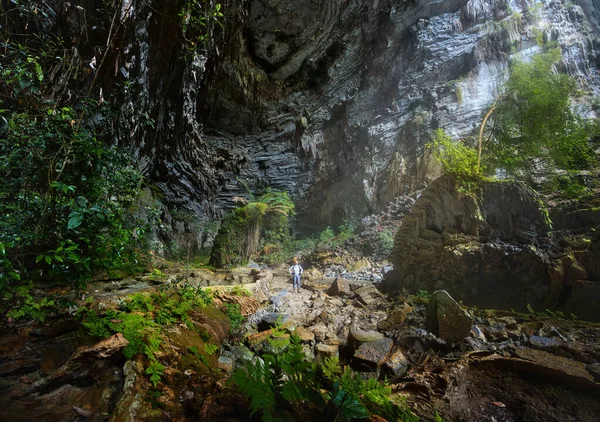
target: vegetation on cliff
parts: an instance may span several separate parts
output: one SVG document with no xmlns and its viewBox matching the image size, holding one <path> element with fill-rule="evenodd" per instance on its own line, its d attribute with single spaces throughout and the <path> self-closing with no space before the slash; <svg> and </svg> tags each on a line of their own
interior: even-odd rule
<svg viewBox="0 0 600 422">
<path fill-rule="evenodd" d="M 575 114 L 571 107 L 571 101 L 578 93 L 575 78 L 555 70 L 562 56 L 560 50 L 554 45 L 543 46 L 543 52 L 534 56 L 529 62 L 517 59 L 512 64 L 508 81 L 485 117 L 481 127 L 479 152 L 465 140 L 456 143 L 441 129 L 437 130 L 429 145 L 441 163 L 444 172 L 453 173 L 463 181 L 486 174 L 504 174 L 528 179 L 536 170 L 545 169 L 584 170 L 596 165 L 593 144 L 598 136 L 598 122 L 593 120 L 587 121 Z M 491 128 L 485 124 L 490 116 L 492 123 Z"/>
</svg>

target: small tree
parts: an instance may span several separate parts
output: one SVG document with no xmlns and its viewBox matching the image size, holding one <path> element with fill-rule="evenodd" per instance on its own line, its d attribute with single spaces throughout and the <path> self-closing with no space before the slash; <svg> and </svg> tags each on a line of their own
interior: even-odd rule
<svg viewBox="0 0 600 422">
<path fill-rule="evenodd" d="M 505 87 L 505 91 L 496 101 L 486 118 L 493 112 L 493 128 L 485 150 L 490 167 L 504 169 L 510 173 L 522 171 L 528 172 L 536 159 L 567 169 L 581 169 L 590 167 L 593 155 L 588 143 L 590 132 L 588 125 L 571 112 L 571 96 L 575 95 L 577 87 L 575 80 L 568 75 L 557 73 L 554 68 L 561 58 L 560 49 L 551 46 L 545 48 L 544 52 L 533 57 L 531 62 L 516 61 L 512 64 L 510 76 Z M 480 142 L 482 142 L 484 121 L 480 135 Z"/>
</svg>

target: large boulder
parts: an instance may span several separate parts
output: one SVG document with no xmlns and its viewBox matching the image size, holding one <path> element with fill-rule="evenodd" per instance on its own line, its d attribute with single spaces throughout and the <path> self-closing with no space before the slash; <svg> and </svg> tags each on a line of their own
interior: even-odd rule
<svg viewBox="0 0 600 422">
<path fill-rule="evenodd" d="M 473 322 L 473 317 L 467 312 L 444 290 L 433 292 L 427 309 L 426 324 L 426 329 L 438 337 L 450 343 L 457 343 L 469 336 Z"/>
<path fill-rule="evenodd" d="M 549 227 L 547 217 L 535 192 L 522 183 L 511 181 L 481 181 L 477 194 L 468 194 L 459 189 L 456 181 L 451 176 L 443 176 L 432 183 L 426 188 L 396 234 L 394 246 L 390 259 L 397 270 L 383 281 L 387 289 L 404 288 L 413 293 L 423 289 L 430 291 L 445 289 L 458 299 L 481 307 L 526 310 L 528 304 L 538 309 L 557 305 L 562 291 L 551 288 L 552 278 L 549 273 L 549 258 L 543 246 L 549 241 L 546 237 Z"/>
</svg>

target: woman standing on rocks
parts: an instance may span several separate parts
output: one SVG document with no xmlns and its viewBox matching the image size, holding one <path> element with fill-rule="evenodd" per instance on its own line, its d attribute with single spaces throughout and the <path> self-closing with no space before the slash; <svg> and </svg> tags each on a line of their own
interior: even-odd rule
<svg viewBox="0 0 600 422">
<path fill-rule="evenodd" d="M 293 292 L 300 292 L 300 277 L 303 272 L 303 268 L 299 265 L 297 257 L 296 259 L 294 257 L 292 266 L 289 268 L 289 272 L 293 277 Z"/>
</svg>

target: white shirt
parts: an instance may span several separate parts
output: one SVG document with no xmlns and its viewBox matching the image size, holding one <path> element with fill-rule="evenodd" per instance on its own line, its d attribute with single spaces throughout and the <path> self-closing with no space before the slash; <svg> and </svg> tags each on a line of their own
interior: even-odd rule
<svg viewBox="0 0 600 422">
<path fill-rule="evenodd" d="M 289 269 L 290 274 L 297 275 L 295 276 L 302 274 L 303 270 L 301 266 L 298 264 L 293 264 Z"/>
</svg>

